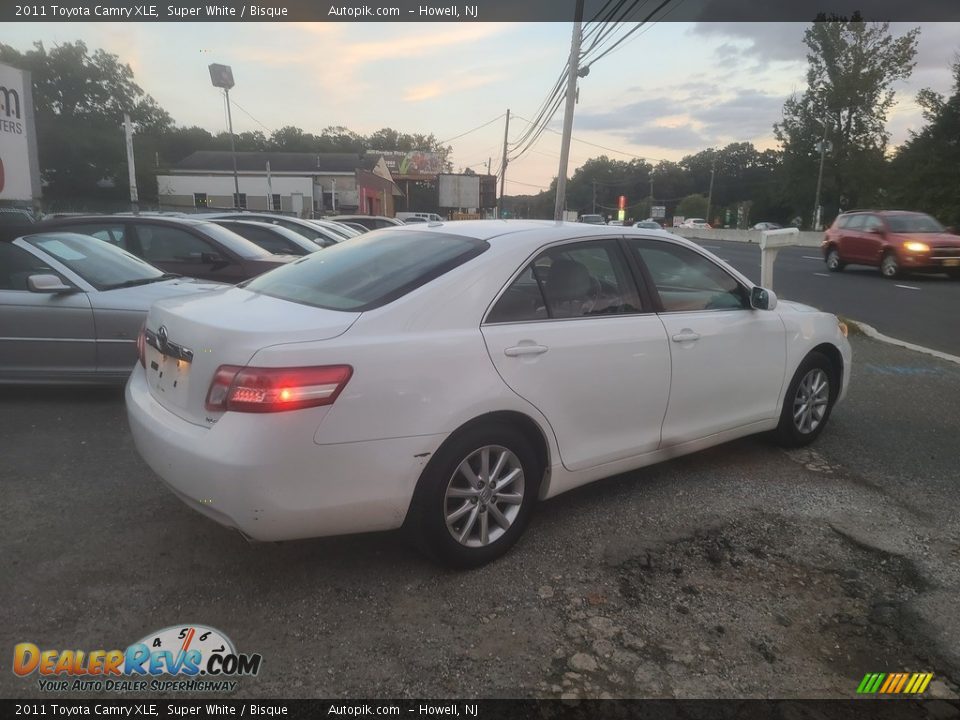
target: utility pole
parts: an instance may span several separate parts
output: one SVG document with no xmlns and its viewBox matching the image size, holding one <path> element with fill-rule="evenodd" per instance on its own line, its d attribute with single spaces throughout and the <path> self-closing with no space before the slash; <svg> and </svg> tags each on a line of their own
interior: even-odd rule
<svg viewBox="0 0 960 720">
<path fill-rule="evenodd" d="M 709 224 L 710 222 L 710 214 L 712 203 L 712 195 L 714 180 L 716 160 L 714 157 L 713 162 L 711 169 L 710 182 L 708 196 L 708 202 L 705 221 Z"/>
<path fill-rule="evenodd" d="M 579 60 L 582 35 L 582 21 L 584 9 L 584 0 L 576 0 L 575 13 L 568 69 L 566 96 L 561 152 L 557 182 L 554 219 L 558 221 L 562 220 L 565 203 L 566 178 L 569 158 L 569 151 L 572 133 L 573 117 L 576 99 L 576 87 L 579 69 Z"/>
<path fill-rule="evenodd" d="M 816 194 L 812 229 L 818 232 L 821 228 L 822 208 L 820 202 L 822 179 L 826 149 L 827 145 L 826 139 L 828 127 L 828 122 L 823 123 L 824 130 L 821 142 L 819 143 L 820 147 L 820 156 L 818 177 L 816 189 Z"/>
<path fill-rule="evenodd" d="M 133 128 L 129 114 L 124 112 L 124 121 L 123 126 L 125 134 L 126 153 L 128 169 L 131 209 L 134 214 L 139 214 L 138 193 L 136 181 L 134 152 L 133 149 Z"/>
<path fill-rule="evenodd" d="M 597 182 L 595 179 L 592 183 L 593 189 L 593 202 L 592 213 L 596 215 L 596 190 Z"/>
<path fill-rule="evenodd" d="M 268 191 L 267 206 L 270 211 L 274 210 L 272 198 L 273 197 L 272 188 L 272 179 L 270 162 L 266 161 L 265 165 L 267 186 Z"/>
<path fill-rule="evenodd" d="M 491 166 L 492 158 L 488 157 L 487 168 L 487 175 L 489 176 L 491 173 Z"/>
<path fill-rule="evenodd" d="M 498 206 L 498 217 L 503 219 L 503 212 L 504 184 L 506 171 L 508 163 L 507 152 L 509 124 L 510 120 L 510 110 L 508 107 L 506 114 L 501 172 L 500 175 L 500 188 Z"/>
</svg>

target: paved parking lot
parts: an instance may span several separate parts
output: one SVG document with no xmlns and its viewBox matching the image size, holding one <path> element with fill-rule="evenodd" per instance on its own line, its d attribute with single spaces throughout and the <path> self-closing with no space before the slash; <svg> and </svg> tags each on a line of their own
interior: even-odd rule
<svg viewBox="0 0 960 720">
<path fill-rule="evenodd" d="M 960 676 L 960 618 L 955 610 L 960 584 L 960 523 L 957 508 L 960 366 L 854 336 L 855 363 L 850 394 L 819 441 L 808 450 L 785 452 L 759 439 L 748 439 L 579 489 L 541 505 L 527 534 L 506 558 L 482 569 L 460 574 L 437 569 L 390 533 L 254 546 L 190 510 L 168 492 L 139 459 L 129 438 L 120 391 L 0 390 L 0 477 L 4 486 L 0 517 L 0 602 L 5 620 L 0 628 L 0 697 L 40 697 L 36 681 L 16 678 L 7 665 L 13 644 L 26 641 L 48 648 L 121 648 L 159 628 L 191 621 L 225 630 L 241 652 L 261 652 L 265 662 L 259 677 L 242 680 L 235 697 L 558 697 L 850 697 L 866 671 L 933 671 L 929 694 L 954 698 Z"/>
</svg>

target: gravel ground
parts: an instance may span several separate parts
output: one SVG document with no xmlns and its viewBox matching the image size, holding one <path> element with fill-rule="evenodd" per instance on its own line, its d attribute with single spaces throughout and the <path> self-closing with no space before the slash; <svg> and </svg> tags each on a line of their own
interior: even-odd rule
<svg viewBox="0 0 960 720">
<path fill-rule="evenodd" d="M 956 511 L 956 438 L 960 436 L 960 366 L 854 336 L 855 370 L 848 401 L 837 408 L 825 433 L 809 450 L 785 452 L 756 437 L 586 486 L 541 505 L 525 537 L 506 558 L 467 574 L 440 570 L 413 552 L 395 533 L 252 545 L 196 514 L 170 495 L 137 457 L 128 432 L 119 391 L 0 390 L 0 470 L 4 500 L 0 507 L 0 575 L 13 581 L 0 584 L 0 697 L 43 697 L 35 680 L 17 678 L 6 664 L 15 643 L 29 641 L 47 648 L 123 648 L 155 629 L 191 621 L 225 630 L 241 652 L 261 652 L 265 663 L 258 677 L 243 679 L 233 697 L 680 697 L 851 697 L 865 672 L 922 671 L 935 673 L 927 695 L 955 699 L 960 675 L 960 523 Z"/>
</svg>

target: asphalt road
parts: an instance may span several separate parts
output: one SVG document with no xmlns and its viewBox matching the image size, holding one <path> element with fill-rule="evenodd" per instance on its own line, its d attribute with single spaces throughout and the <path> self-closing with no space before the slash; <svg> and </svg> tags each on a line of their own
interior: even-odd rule
<svg viewBox="0 0 960 720">
<path fill-rule="evenodd" d="M 943 275 L 913 275 L 891 281 L 881 277 L 878 269 L 859 266 L 849 266 L 841 273 L 828 273 L 818 248 L 792 247 L 780 250 L 775 264 L 773 289 L 779 297 L 804 303 L 870 325 L 890 337 L 960 356 L 960 280 L 952 280 Z M 699 244 L 728 262 L 755 282 L 760 282 L 760 247 L 755 244 L 696 239 Z"/>
<path fill-rule="evenodd" d="M 36 675 L 23 679 L 9 671 L 13 644 L 88 650 L 122 648 L 162 627 L 200 622 L 225 631 L 243 652 L 263 654 L 261 674 L 242 679 L 232 697 L 851 697 L 866 671 L 934 672 L 928 695 L 955 699 L 960 675 L 960 516 L 956 513 L 960 366 L 855 336 L 851 391 L 814 447 L 789 453 L 755 437 L 587 486 L 540 505 L 524 538 L 504 559 L 473 572 L 440 571 L 390 533 L 254 546 L 189 509 L 162 486 L 133 450 L 119 391 L 0 390 L 0 609 L 0 697 L 57 699 L 81 694 L 40 692 Z"/>
</svg>

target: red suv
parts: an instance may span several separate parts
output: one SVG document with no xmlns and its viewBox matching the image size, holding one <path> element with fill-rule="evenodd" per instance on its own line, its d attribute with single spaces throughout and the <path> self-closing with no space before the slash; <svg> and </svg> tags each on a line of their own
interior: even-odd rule
<svg viewBox="0 0 960 720">
<path fill-rule="evenodd" d="M 960 236 L 949 233 L 935 218 L 922 213 L 902 211 L 860 211 L 841 214 L 827 231 L 821 246 L 826 264 L 830 271 L 841 271 L 848 263 L 879 267 L 883 277 L 893 279 L 909 271 L 932 272 L 944 272 L 954 278 L 960 278 Z"/>
</svg>

